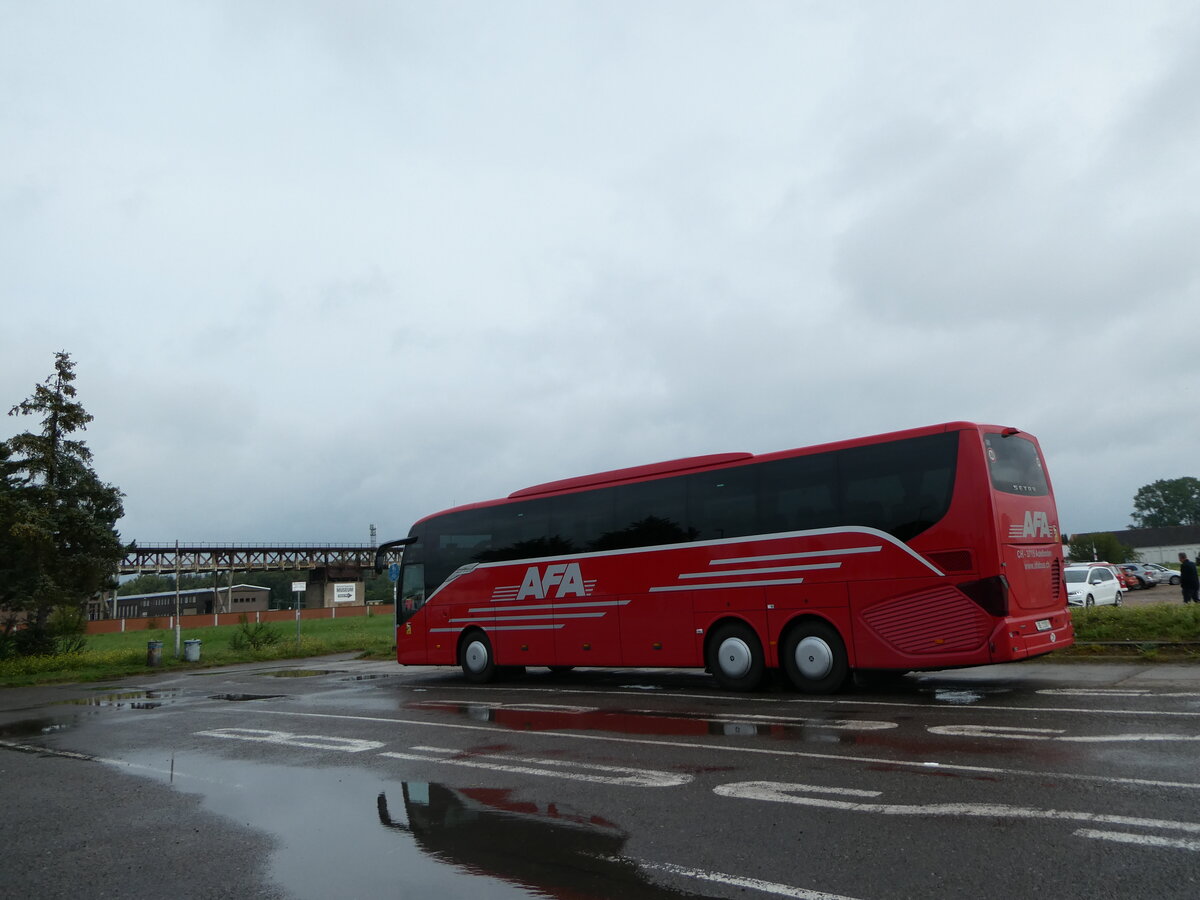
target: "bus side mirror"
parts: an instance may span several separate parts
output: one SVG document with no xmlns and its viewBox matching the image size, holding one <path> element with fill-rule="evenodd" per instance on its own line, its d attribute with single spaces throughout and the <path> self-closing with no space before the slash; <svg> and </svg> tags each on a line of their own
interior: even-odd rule
<svg viewBox="0 0 1200 900">
<path fill-rule="evenodd" d="M 376 549 L 374 560 L 374 570 L 377 575 L 382 573 L 389 567 L 387 562 L 389 551 L 397 547 L 407 546 L 417 541 L 417 536 L 410 536 L 408 537 L 383 543 L 379 545 Z"/>
</svg>

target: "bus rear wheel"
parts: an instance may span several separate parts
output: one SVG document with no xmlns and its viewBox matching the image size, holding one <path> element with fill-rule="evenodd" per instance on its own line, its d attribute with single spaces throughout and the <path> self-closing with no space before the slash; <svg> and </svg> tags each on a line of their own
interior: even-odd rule
<svg viewBox="0 0 1200 900">
<path fill-rule="evenodd" d="M 761 644 L 752 629 L 742 623 L 730 623 L 720 627 L 710 640 L 707 664 L 718 685 L 727 690 L 744 691 L 754 690 L 761 682 L 766 668 Z"/>
<path fill-rule="evenodd" d="M 849 665 L 844 643 L 834 626 L 822 621 L 810 621 L 802 623 L 788 632 L 781 649 L 781 661 L 790 681 L 799 690 L 806 693 L 832 693 L 842 688 L 849 677 Z"/>
<path fill-rule="evenodd" d="M 466 679 L 473 683 L 487 683 L 494 679 L 497 671 L 490 642 L 486 634 L 478 629 L 465 635 L 460 642 L 459 651 L 459 662 Z"/>
</svg>

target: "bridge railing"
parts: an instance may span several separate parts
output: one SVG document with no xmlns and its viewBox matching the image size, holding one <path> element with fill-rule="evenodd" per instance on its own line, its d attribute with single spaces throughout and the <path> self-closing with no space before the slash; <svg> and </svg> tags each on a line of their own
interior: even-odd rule
<svg viewBox="0 0 1200 900">
<path fill-rule="evenodd" d="M 237 571 L 308 570 L 326 567 L 342 567 L 369 570 L 374 568 L 376 547 L 370 544 L 238 543 L 137 544 L 127 552 L 118 569 L 119 574 L 172 573 L 176 571 L 192 573 L 233 570 Z M 388 554 L 389 562 L 399 561 L 399 549 Z"/>
</svg>

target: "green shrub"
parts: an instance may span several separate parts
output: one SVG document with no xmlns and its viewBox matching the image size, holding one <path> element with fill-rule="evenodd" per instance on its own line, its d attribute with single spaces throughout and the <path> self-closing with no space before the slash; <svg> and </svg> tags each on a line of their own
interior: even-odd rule
<svg viewBox="0 0 1200 900">
<path fill-rule="evenodd" d="M 258 651 L 277 644 L 281 639 L 281 634 L 266 623 L 259 622 L 251 625 L 248 621 L 246 616 L 241 616 L 240 621 L 240 626 L 231 636 L 229 644 L 230 649 L 236 651 L 244 651 L 248 649 Z"/>
</svg>

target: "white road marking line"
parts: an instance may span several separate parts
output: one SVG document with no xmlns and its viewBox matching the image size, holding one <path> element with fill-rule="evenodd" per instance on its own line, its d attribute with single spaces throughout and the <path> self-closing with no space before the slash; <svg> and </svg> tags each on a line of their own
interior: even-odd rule
<svg viewBox="0 0 1200 900">
<path fill-rule="evenodd" d="M 383 742 L 361 739 L 305 734 L 301 735 L 288 732 L 243 728 L 226 728 L 195 732 L 196 735 L 228 739 L 301 747 L 320 750 L 330 750 L 353 753 L 379 749 L 385 746 Z"/>
<path fill-rule="evenodd" d="M 1076 836 L 1144 846 L 1186 850 L 1200 852 L 1200 841 L 1195 841 L 1119 832 L 1111 832 L 1092 829 L 1079 829 L 1072 833 Z"/>
<path fill-rule="evenodd" d="M 0 747 L 36 754 L 74 760 L 95 762 L 119 768 L 151 773 L 168 778 L 189 779 L 229 787 L 243 787 L 240 783 L 189 774 L 182 770 L 152 766 L 119 759 L 100 757 L 82 753 L 47 747 L 0 740 Z"/>
<path fill-rule="evenodd" d="M 600 712 L 599 707 L 592 707 L 557 704 L 522 703 L 509 703 L 481 700 L 424 700 L 414 703 L 408 704 L 406 708 L 439 711 L 449 704 L 460 705 L 470 709 L 511 711 L 516 712 L 550 712 L 568 714 L 582 714 Z"/>
<path fill-rule="evenodd" d="M 855 900 L 848 896 L 812 890 L 740 876 L 691 868 L 668 863 L 653 863 L 641 860 L 632 860 L 644 869 L 665 872 L 689 878 L 758 891 L 764 893 L 801 900 Z"/>
<path fill-rule="evenodd" d="M 1065 730 L 981 725 L 962 724 L 958 725 L 931 726 L 926 729 L 932 733 L 942 735 L 1015 740 L 1043 740 L 1080 743 L 1168 742 L 1189 742 L 1200 741 L 1200 735 L 1190 735 L 1133 733 L 1102 735 L 1068 735 Z"/>
<path fill-rule="evenodd" d="M 1052 729 L 1012 726 L 964 725 L 929 726 L 927 730 L 932 733 L 944 735 L 979 737 L 1002 737 L 1011 739 L 1032 740 L 1042 740 L 1047 739 L 1051 736 L 1065 735 L 1065 729 Z"/>
<path fill-rule="evenodd" d="M 1080 696 L 1112 697 L 1137 698 L 1135 699 L 1164 697 L 1173 698 L 1189 698 L 1200 697 L 1200 692 L 1156 692 L 1146 689 L 1094 688 L 1060 688 L 1056 689 L 1040 689 L 1037 693 L 1047 695 Z"/>
<path fill-rule="evenodd" d="M 685 774 L 572 761 L 486 754 L 472 754 L 468 756 L 456 756 L 460 751 L 444 748 L 418 746 L 410 748 L 414 753 L 384 752 L 380 756 L 404 760 L 432 762 L 511 773 L 537 775 L 619 786 L 652 787 L 673 787 L 689 783 L 693 776 Z"/>
<path fill-rule="evenodd" d="M 1165 781 L 1149 779 L 1087 774 L 1065 771 L 1028 770 L 911 760 L 716 744 L 707 742 L 619 737 L 586 732 L 538 731 L 536 737 L 657 747 L 669 747 L 718 753 L 747 754 L 794 759 L 812 759 L 835 763 L 848 763 L 905 768 L 925 768 L 936 767 L 942 770 L 977 774 L 1064 780 L 1127 786 L 1145 786 L 1200 790 L 1200 783 Z M 481 732 L 512 737 L 515 732 L 503 727 L 372 716 L 275 710 L 258 705 L 253 711 L 218 708 L 214 710 L 243 716 L 249 713 L 268 716 L 312 718 Z"/>
<path fill-rule="evenodd" d="M 959 803 L 903 804 L 867 803 L 804 795 L 814 791 L 810 785 L 764 781 L 752 781 L 719 785 L 713 789 L 715 794 L 727 797 L 888 815 L 924 817 L 961 817 L 1073 821 L 1200 834 L 1200 823 L 1063 810 L 993 804 Z"/>
<path fill-rule="evenodd" d="M 1057 713 L 1067 714 L 1149 716 L 1200 718 L 1200 711 L 1145 710 L 1101 708 L 1000 706 L 983 704 L 955 705 L 859 699 L 840 699 L 831 697 L 811 698 L 796 697 L 784 700 L 771 696 L 738 695 L 735 699 L 729 694 L 710 695 L 691 693 L 665 692 L 656 696 L 690 700 L 736 700 L 740 703 L 804 704 L 830 706 L 881 707 L 887 708 L 958 711 L 965 709 L 1010 712 Z M 495 688 L 439 685 L 438 690 L 451 691 L 456 690 L 476 693 L 493 691 L 565 694 L 586 694 L 596 696 L 630 696 L 626 691 L 596 691 L 583 689 L 523 687 L 510 685 Z M 1151 696 L 1173 696 L 1168 694 L 1156 694 Z M 1133 699 L 1145 699 L 1139 696 Z"/>
</svg>

